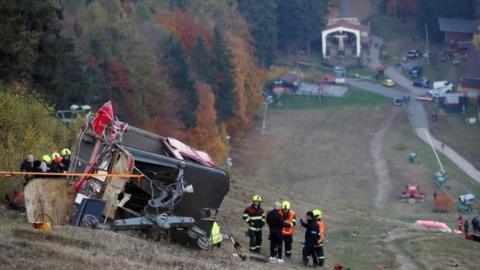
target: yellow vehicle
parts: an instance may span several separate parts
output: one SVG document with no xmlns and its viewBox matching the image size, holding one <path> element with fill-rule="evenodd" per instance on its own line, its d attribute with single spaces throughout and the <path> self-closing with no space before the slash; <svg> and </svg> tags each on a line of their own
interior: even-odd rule
<svg viewBox="0 0 480 270">
<path fill-rule="evenodd" d="M 391 79 L 387 78 L 388 79 L 383 80 L 382 84 L 386 87 L 393 87 L 395 86 L 395 82 Z"/>
</svg>

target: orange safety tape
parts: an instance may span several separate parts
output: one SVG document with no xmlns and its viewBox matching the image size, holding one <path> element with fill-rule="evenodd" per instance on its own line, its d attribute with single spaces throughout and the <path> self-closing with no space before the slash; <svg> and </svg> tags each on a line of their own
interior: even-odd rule
<svg viewBox="0 0 480 270">
<path fill-rule="evenodd" d="M 111 177 L 130 178 L 136 178 L 140 179 L 140 178 L 144 177 L 144 175 L 134 174 L 111 174 L 79 173 L 59 173 L 37 172 L 27 172 L 7 171 L 0 171 L 0 175 L 4 175 L 7 177 L 18 175 L 22 175 L 49 176 L 77 176 L 82 177 L 80 176 L 97 177 Z"/>
</svg>

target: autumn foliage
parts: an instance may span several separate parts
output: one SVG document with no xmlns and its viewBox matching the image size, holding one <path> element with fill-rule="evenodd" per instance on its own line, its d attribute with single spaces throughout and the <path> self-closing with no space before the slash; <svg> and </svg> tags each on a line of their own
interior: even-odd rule
<svg viewBox="0 0 480 270">
<path fill-rule="evenodd" d="M 227 122 L 227 129 L 230 134 L 234 136 L 243 136 L 250 126 L 255 114 L 259 112 L 262 103 L 261 88 L 264 77 L 262 72 L 256 67 L 254 57 L 252 53 L 253 50 L 247 40 L 229 32 L 226 34 L 227 42 L 232 49 L 233 65 L 236 67 L 235 72 L 235 80 L 236 84 L 235 91 L 236 100 L 237 100 L 235 117 L 231 119 Z"/>
<path fill-rule="evenodd" d="M 215 94 L 212 88 L 216 81 L 223 81 L 225 76 L 212 76 L 211 80 L 198 78 L 195 74 L 191 75 L 196 78 L 197 95 L 199 102 L 195 115 L 197 120 L 196 127 L 185 130 L 186 136 L 186 142 L 199 149 L 207 151 L 218 161 L 222 161 L 227 156 L 228 150 L 226 143 L 227 134 L 235 138 L 242 136 L 249 130 L 256 115 L 260 110 L 262 99 L 260 90 L 264 79 L 263 72 L 257 67 L 252 48 L 248 31 L 244 28 L 241 32 L 225 31 L 224 38 L 230 52 L 235 84 L 234 92 L 235 100 L 235 111 L 233 117 L 224 122 L 217 122 L 217 112 L 215 108 Z M 201 39 L 206 43 L 207 57 L 212 59 L 212 40 L 213 30 L 194 20 L 190 14 L 178 10 L 168 16 L 158 17 L 158 23 L 170 31 L 179 41 L 190 59 L 194 58 L 193 49 L 197 41 Z M 201 66 L 196 69 L 214 69 L 210 66 Z M 197 63 L 190 61 L 193 67 Z"/>
<path fill-rule="evenodd" d="M 188 12 L 184 12 L 177 10 L 171 14 L 166 16 L 161 16 L 157 18 L 158 22 L 162 25 L 168 30 L 175 35 L 175 36 L 180 42 L 185 50 L 190 54 L 192 50 L 198 37 L 202 37 L 208 42 L 211 47 L 211 32 L 205 25 L 193 20 L 192 14 Z"/>
<path fill-rule="evenodd" d="M 85 102 L 93 106 L 102 104 L 108 99 L 113 100 L 114 110 L 120 120 L 158 134 L 177 138 L 198 149 L 206 151 L 221 165 L 228 154 L 227 134 L 234 139 L 244 135 L 249 129 L 260 110 L 262 100 L 261 87 L 265 78 L 254 56 L 255 49 L 248 26 L 238 12 L 217 1 L 188 1 L 183 6 L 173 1 L 167 6 L 154 1 L 116 1 L 98 0 L 75 4 L 71 1 L 66 2 L 64 9 L 63 31 L 76 47 L 86 80 L 85 85 L 93 94 L 79 93 L 88 98 Z"/>
<path fill-rule="evenodd" d="M 199 105 L 195 113 L 198 120 L 196 127 L 188 131 L 187 141 L 196 147 L 205 151 L 211 154 L 215 160 L 220 161 L 225 159 L 228 153 L 228 149 L 225 143 L 226 141 L 225 134 L 222 134 L 221 129 L 218 128 L 216 122 L 215 97 L 210 86 L 204 83 L 200 83 L 197 85 L 197 89 L 199 100 Z"/>
</svg>

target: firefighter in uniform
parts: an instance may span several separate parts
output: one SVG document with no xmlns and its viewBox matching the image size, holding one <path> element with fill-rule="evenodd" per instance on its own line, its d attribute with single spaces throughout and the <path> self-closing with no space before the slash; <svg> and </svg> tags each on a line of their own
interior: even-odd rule
<svg viewBox="0 0 480 270">
<path fill-rule="evenodd" d="M 282 204 L 282 212 L 285 222 L 284 220 L 283 230 L 282 228 L 283 239 L 285 246 L 285 256 L 286 258 L 290 258 L 292 254 L 292 247 L 293 237 L 294 227 L 296 224 L 296 216 L 295 211 L 291 210 L 290 203 L 289 201 L 283 201 Z"/>
<path fill-rule="evenodd" d="M 325 224 L 322 218 L 323 216 L 322 211 L 318 210 L 320 209 L 316 209 L 312 211 L 314 216 L 317 220 L 317 222 L 319 229 L 319 238 L 315 246 L 315 250 L 318 260 L 318 266 L 323 267 L 325 259 L 323 247 L 324 242 L 325 238 Z"/>
<path fill-rule="evenodd" d="M 261 248 L 262 240 L 262 228 L 265 224 L 265 215 L 264 211 L 261 207 L 261 203 L 262 199 L 259 195 L 254 195 L 252 198 L 252 204 L 246 208 L 243 214 L 243 219 L 248 225 L 248 229 L 247 233 L 250 240 L 249 247 L 251 252 L 255 252 L 259 253 Z"/>
</svg>

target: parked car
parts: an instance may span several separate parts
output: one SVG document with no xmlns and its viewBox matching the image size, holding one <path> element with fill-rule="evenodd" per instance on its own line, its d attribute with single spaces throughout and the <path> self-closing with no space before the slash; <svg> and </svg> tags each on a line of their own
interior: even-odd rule
<svg viewBox="0 0 480 270">
<path fill-rule="evenodd" d="M 447 81 L 435 81 L 437 82 L 433 82 L 433 89 L 429 90 L 428 93 L 430 95 L 434 97 L 439 97 L 453 90 L 453 84 Z"/>
<path fill-rule="evenodd" d="M 415 78 L 419 77 L 422 73 L 423 72 L 423 68 L 420 66 L 413 66 L 408 72 L 408 74 Z"/>
<path fill-rule="evenodd" d="M 417 49 L 412 49 L 407 52 L 407 58 L 410 59 L 416 59 L 422 57 L 422 55 L 423 55 L 421 51 Z"/>
<path fill-rule="evenodd" d="M 451 82 L 444 80 L 446 81 L 437 81 L 433 82 L 433 89 L 442 89 L 444 88 L 448 90 L 448 91 L 452 91 L 453 89 L 453 84 Z"/>
<path fill-rule="evenodd" d="M 395 82 L 391 79 L 387 78 L 383 80 L 382 83 L 385 87 L 393 87 L 395 86 Z"/>
<path fill-rule="evenodd" d="M 429 79 L 425 77 L 422 77 L 418 79 L 413 82 L 413 86 L 418 87 L 424 88 L 428 88 L 430 83 L 430 80 Z"/>
</svg>

